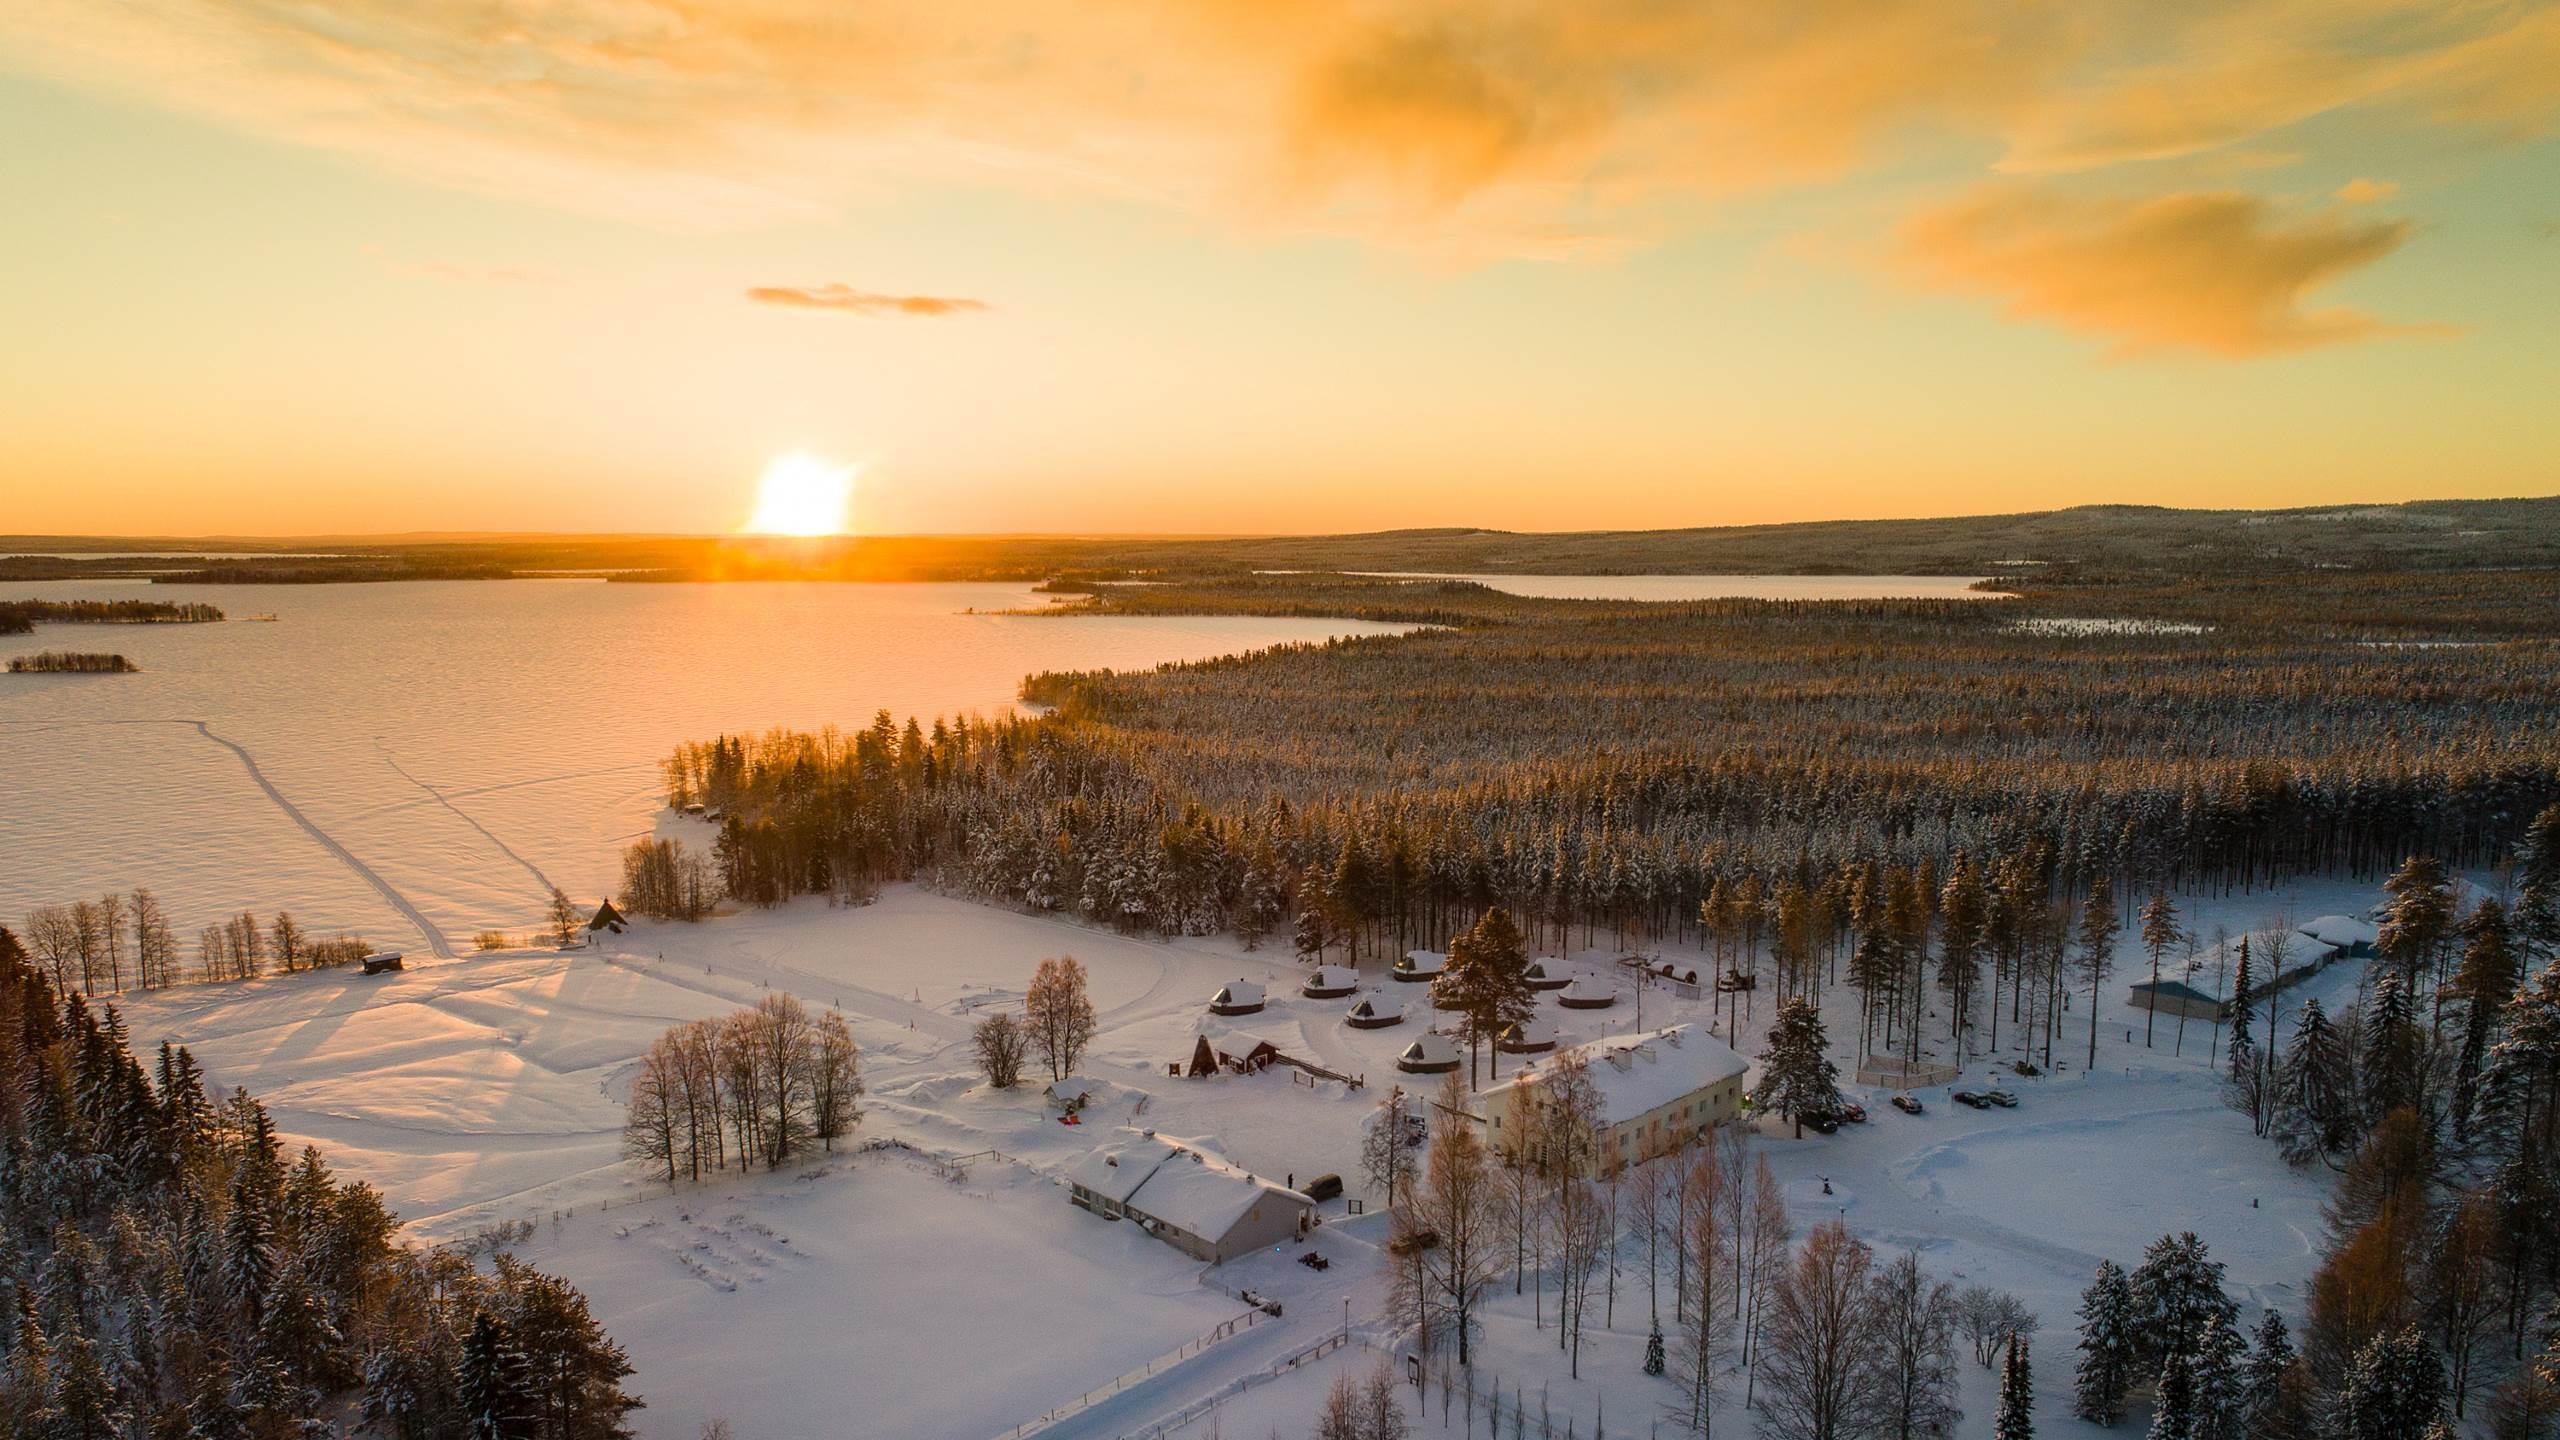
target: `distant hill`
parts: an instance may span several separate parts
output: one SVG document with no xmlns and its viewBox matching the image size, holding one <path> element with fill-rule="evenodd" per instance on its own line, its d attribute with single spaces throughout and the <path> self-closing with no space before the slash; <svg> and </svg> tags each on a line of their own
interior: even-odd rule
<svg viewBox="0 0 2560 1440">
<path fill-rule="evenodd" d="M 2002 515 L 1641 530 L 1533 533 L 1447 527 L 1333 535 L 1196 537 L 1060 536 L 868 536 L 813 540 L 654 536 L 423 536 L 209 540 L 0 536 L 0 581 L 130 574 L 207 582 L 486 578 L 574 570 L 666 579 L 1035 579 L 1062 573 L 1090 576 L 1162 573 L 1202 576 L 1277 569 L 1546 574 L 1879 573 L 2152 576 L 2212 570 L 2472 570 L 2560 568 L 2560 496 L 2524 499 L 2336 505 L 2278 510 L 2204 510 L 2112 504 Z"/>
</svg>

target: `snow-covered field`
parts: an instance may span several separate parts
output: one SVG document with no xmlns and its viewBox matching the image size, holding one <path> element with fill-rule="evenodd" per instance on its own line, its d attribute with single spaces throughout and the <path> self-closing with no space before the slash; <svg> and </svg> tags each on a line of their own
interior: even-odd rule
<svg viewBox="0 0 2560 1440">
<path fill-rule="evenodd" d="M 1386 981 L 1364 955 L 1365 984 L 1408 1002 L 1404 1026 L 1363 1033 L 1339 1023 L 1351 1000 L 1305 1001 L 1285 952 L 1242 953 L 1227 941 L 1135 939 L 896 886 L 871 906 L 833 910 L 817 900 L 690 925 L 640 925 L 601 952 L 510 952 L 436 960 L 376 981 L 333 973 L 164 992 L 129 1005 L 136 1041 L 184 1040 L 218 1080 L 264 1094 L 288 1134 L 322 1141 L 344 1168 L 379 1183 L 422 1235 L 461 1239 L 499 1220 L 535 1222 L 519 1252 L 585 1286 L 639 1368 L 643 1436 L 691 1440 L 706 1417 L 726 1418 L 741 1440 L 840 1434 L 996 1436 L 1179 1346 L 1243 1308 L 1212 1281 L 1286 1299 L 1284 1321 L 1217 1346 L 1048 1432 L 1063 1437 L 1126 1434 L 1263 1374 L 1221 1407 L 1221 1434 L 1304 1433 L 1332 1370 L 1376 1358 L 1358 1346 L 1268 1380 L 1268 1369 L 1341 1327 L 1347 1297 L 1357 1330 L 1375 1334 L 1375 1224 L 1332 1202 L 1314 1245 L 1338 1262 L 1324 1277 L 1270 1254 L 1208 1272 L 1162 1245 L 1068 1207 L 1054 1177 L 1117 1122 L 1212 1139 L 1238 1163 L 1278 1178 L 1337 1171 L 1353 1182 L 1360 1124 L 1394 1075 L 1391 1056 L 1433 1017 L 1417 988 Z M 2063 1074 L 2003 1081 L 2023 1097 L 2017 1111 L 1970 1112 L 1925 1089 L 1928 1114 L 1908 1118 L 1868 1098 L 1874 1119 L 1832 1137 L 1762 1137 L 1802 1230 L 1837 1215 L 1879 1248 L 1911 1248 L 1938 1277 L 2016 1290 L 2045 1317 L 2036 1351 L 2045 1434 L 2082 1434 L 2064 1414 L 2072 1307 L 2098 1256 L 2129 1262 L 2160 1232 L 2195 1228 L 2229 1267 L 2234 1292 L 2297 1314 L 2326 1182 L 2289 1169 L 2218 1100 L 2200 1022 L 2174 1057 L 2169 1023 L 2149 1050 L 2122 987 L 2148 969 L 2128 942 L 2102 1008 L 2097 1070 L 2082 1074 L 2086 1008 L 2075 1008 L 2054 1050 Z M 662 1026 L 748 1004 L 773 989 L 844 1010 L 864 1048 L 865 1139 L 893 1137 L 946 1157 L 993 1150 L 957 1184 L 901 1152 L 838 1157 L 794 1170 L 670 1188 L 618 1158 L 620 1097 L 631 1061 Z M 1079 1127 L 1061 1126 L 1035 1086 L 994 1094 L 975 1081 L 965 1038 L 977 1007 L 1016 999 L 1039 958 L 1063 952 L 1087 965 L 1103 1027 L 1082 1072 L 1117 1088 Z M 1489 1322 L 1485 1369 L 1582 1423 L 1604 1405 L 1614 1432 L 1642 1432 L 1663 1397 L 1639 1371 L 1646 1320 L 1641 1267 L 1622 1275 L 1613 1327 L 1586 1340 L 1583 1381 L 1571 1382 L 1526 1296 L 1502 1298 Z M 1256 1034 L 1371 1083 L 1359 1092 L 1285 1071 L 1201 1080 L 1167 1078 L 1202 1027 Z M 2189 924 L 2242 930 L 2277 912 L 2362 911 L 2371 887 L 2327 882 L 2294 894 L 2194 901 Z M 1267 1012 L 1225 1021 L 1204 1015 L 1208 995 L 1238 976 L 1271 983 Z M 1569 1042 L 1636 1026 L 1631 996 L 1607 1011 L 1551 1011 Z M 1709 1004 L 1648 994 L 1644 1024 L 1709 1020 Z M 2306 991 L 2351 1003 L 2360 965 L 2325 971 Z M 1967 1365 L 1969 1423 L 1988 1423 L 1991 1377 Z M 1740 1049 L 1756 1054 L 1766 1005 L 1746 1020 Z M 1969 1063 L 1965 1084 L 1988 1078 L 1988 1057 Z M 1574 962 L 1604 975 L 1611 951 Z"/>
</svg>

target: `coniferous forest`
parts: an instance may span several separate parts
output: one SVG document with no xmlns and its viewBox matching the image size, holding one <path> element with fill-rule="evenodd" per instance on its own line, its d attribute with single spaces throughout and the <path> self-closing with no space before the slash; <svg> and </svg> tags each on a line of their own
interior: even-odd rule
<svg viewBox="0 0 2560 1440">
<path fill-rule="evenodd" d="M 621 1387 L 631 1368 L 572 1286 L 501 1255 L 485 1270 L 455 1249 L 407 1247 L 374 1188 L 336 1178 L 317 1149 L 285 1155 L 266 1109 L 244 1091 L 214 1096 L 186 1048 L 164 1046 L 148 1064 L 131 1053 L 117 1012 L 55 990 L 7 929 L 0 932 L 0 1273 L 9 1331 L 0 1370 L 0 1433 L 37 1440 L 286 1440 L 361 1418 L 375 1433 L 412 1440 L 465 1436 L 518 1440 L 611 1440 L 638 1402 Z"/>
</svg>

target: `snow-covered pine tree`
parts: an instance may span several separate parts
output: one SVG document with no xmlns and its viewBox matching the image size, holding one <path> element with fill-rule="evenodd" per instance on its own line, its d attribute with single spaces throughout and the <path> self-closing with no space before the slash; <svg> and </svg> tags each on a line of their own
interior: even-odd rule
<svg viewBox="0 0 2560 1440">
<path fill-rule="evenodd" d="M 2263 1133 L 2263 1076 L 2253 1032 L 2253 1004 L 2250 997 L 2254 981 L 2248 940 L 2245 936 L 2240 940 L 2229 999 L 2231 1028 L 2225 1046 L 2224 1093 L 2227 1104 L 2252 1118 L 2253 1126 Z"/>
<path fill-rule="evenodd" d="M 2172 1350 L 2165 1359 L 2155 1394 L 2152 1423 L 2148 1433 L 2149 1440 L 2195 1440 L 2195 1398 L 2192 1360 L 2184 1350 Z"/>
<path fill-rule="evenodd" d="M 2398 974 L 2386 972 L 2377 979 L 2358 1038 L 2362 1047 L 2356 1066 L 2362 1128 L 2369 1130 L 2396 1107 L 2419 1104 L 2424 1097 L 2425 1039 L 2416 1022 L 2413 998 Z"/>
<path fill-rule="evenodd" d="M 2414 1326 L 2374 1337 L 2359 1349 L 2330 1410 L 2329 1430 L 2339 1440 L 2408 1440 L 2442 1419 L 2447 1407 L 2447 1384 L 2442 1359 Z"/>
<path fill-rule="evenodd" d="M 2025 1336 L 2013 1333 L 2008 1340 L 2000 1385 L 1993 1440 L 2033 1440 L 2034 1434 L 2031 1363 Z"/>
<path fill-rule="evenodd" d="M 2315 997 L 2305 1000 L 2289 1050 L 2281 1062 L 2276 1082 L 2274 1135 L 2288 1163 L 2303 1165 L 2325 1161 L 2353 1147 L 2356 1139 L 2358 1110 L 2350 1058 L 2344 1041 Z"/>
<path fill-rule="evenodd" d="M 1835 1065 L 1827 1056 L 1827 1038 L 1820 1015 L 1811 1001 L 1799 995 L 1782 1002 L 1761 1059 L 1762 1075 L 1752 1094 L 1754 1106 L 1764 1111 L 1773 1110 L 1796 1122 L 1796 1133 L 1800 1138 L 1802 1115 L 1836 1110 L 1841 1102 Z"/>
<path fill-rule="evenodd" d="M 2124 1400 L 2131 1383 L 2136 1358 L 2133 1329 L 2133 1299 L 2125 1272 L 2111 1260 L 2101 1260 L 2092 1285 L 2084 1292 L 2079 1312 L 2081 1319 L 2079 1349 L 2083 1352 L 2076 1377 L 2074 1414 L 2100 1426 L 2112 1426 L 2122 1418 Z"/>
<path fill-rule="evenodd" d="M 2194 1440 L 2250 1440 L 2246 1411 L 2246 1388 L 2240 1369 L 2249 1349 L 2236 1324 L 2236 1306 L 2214 1314 L 2196 1348 L 2194 1374 L 2195 1413 Z"/>
<path fill-rule="evenodd" d="M 2128 1281 L 2133 1303 L 2132 1325 L 2138 1354 L 2145 1362 L 2162 1363 L 2172 1354 L 2184 1353 L 2192 1360 L 2211 1328 L 2218 1323 L 2228 1325 L 2236 1319 L 2236 1305 L 2226 1295 L 2222 1281 L 2224 1266 L 2210 1259 L 2206 1247 L 2193 1231 L 2155 1240 Z"/>
</svg>

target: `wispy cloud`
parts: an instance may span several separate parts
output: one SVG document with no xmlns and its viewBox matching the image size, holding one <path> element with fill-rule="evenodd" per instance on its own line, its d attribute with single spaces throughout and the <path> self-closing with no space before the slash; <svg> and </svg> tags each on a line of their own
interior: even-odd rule
<svg viewBox="0 0 2560 1440">
<path fill-rule="evenodd" d="M 2335 193 L 2335 198 L 2344 203 L 2354 205 L 2377 203 L 2391 198 L 2398 194 L 2400 187 L 2397 182 L 2358 177 L 2341 186 Z"/>
<path fill-rule="evenodd" d="M 2560 115 L 2560 7 L 2409 0 L 2244 0 L 2172 7 L 2131 0 L 2039 7 L 2008 0 L 1502 0 L 1099 0 L 1063 7 L 1046 0 L 882 0 L 856 7 L 829 0 L 497 0 L 462 6 L 376 0 L 21 0 L 0 9 L 0 47 L 15 63 L 438 180 L 681 225 L 731 225 L 818 214 L 910 181 L 1097 191 L 1264 224 L 1360 234 L 1410 248 L 1522 254 L 1579 254 L 1651 235 L 1702 200 L 1842 180 L 1946 135 L 1990 143 L 2013 173 L 2049 173 L 2268 148 L 2309 117 L 2355 109 L 2402 128 L 2458 124 L 2504 139 L 2548 133 Z"/>
<path fill-rule="evenodd" d="M 2360 220 L 2333 209 L 2297 215 L 2280 214 L 2255 196 L 2228 192 L 2182 193 L 2151 197 L 2078 194 L 2051 184 L 1990 184 L 1911 216 L 1898 237 L 1898 259 L 1908 275 L 1930 287 L 1995 298 L 2009 315 L 2107 339 L 2119 355 L 2180 350 L 2233 359 L 2333 344 L 2410 329 L 2346 307 L 2309 308 L 2312 292 L 2399 249 L 2411 233 L 2407 222 Z"/>
<path fill-rule="evenodd" d="M 753 302 L 784 307 L 837 311 L 869 316 L 897 315 L 935 317 L 990 309 L 985 302 L 971 298 L 918 295 L 894 295 L 862 291 L 839 282 L 815 286 L 756 286 L 744 292 Z"/>
</svg>

